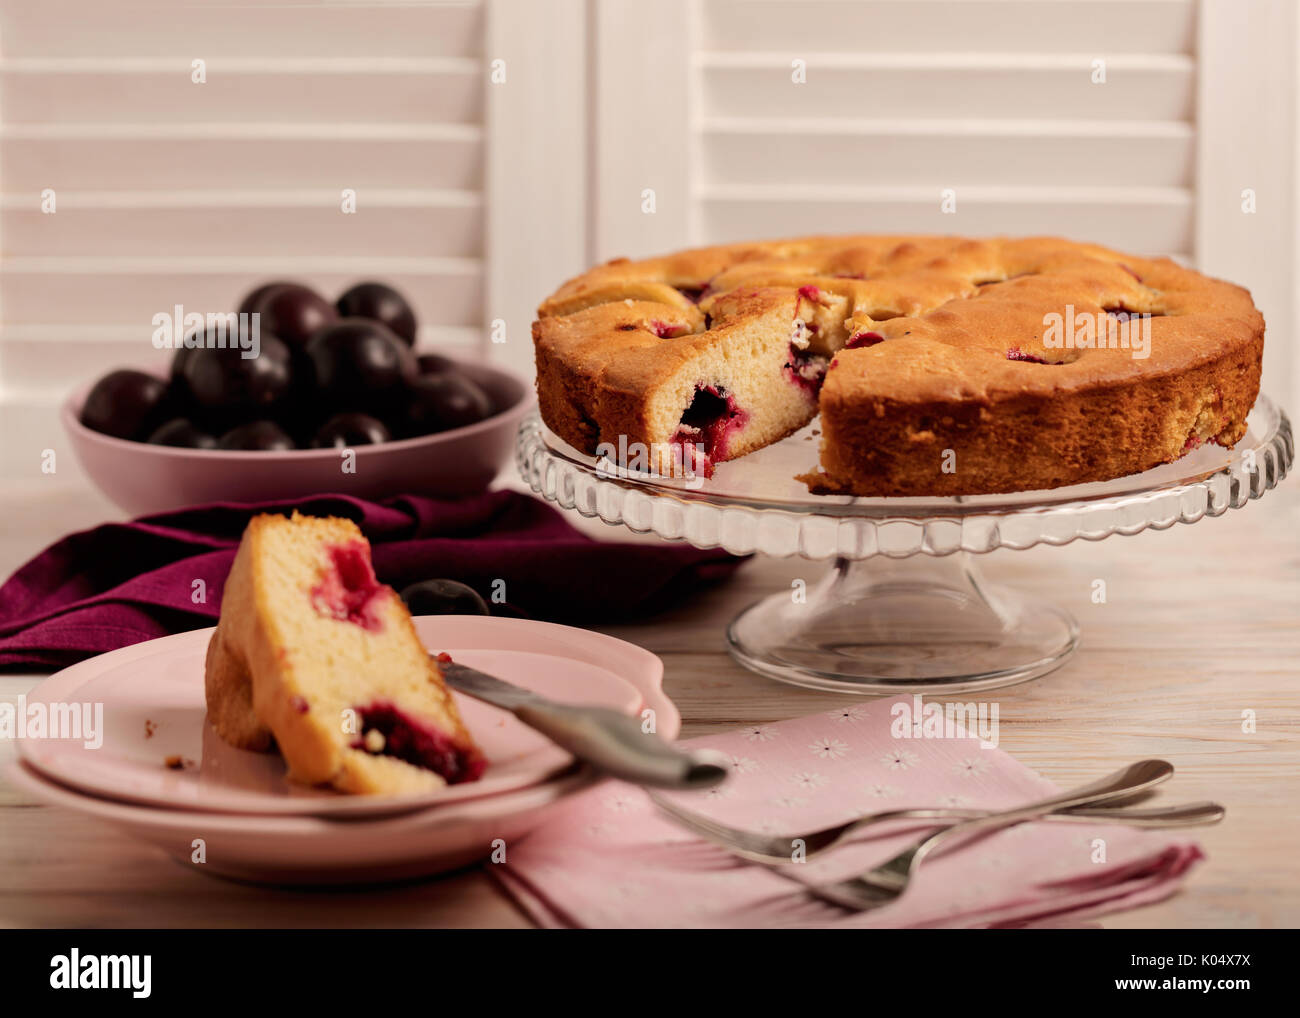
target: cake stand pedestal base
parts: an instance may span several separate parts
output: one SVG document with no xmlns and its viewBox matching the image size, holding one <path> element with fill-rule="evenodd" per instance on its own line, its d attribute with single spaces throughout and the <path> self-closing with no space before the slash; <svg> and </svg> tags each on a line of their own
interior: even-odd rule
<svg viewBox="0 0 1300 1018">
<path fill-rule="evenodd" d="M 983 580 L 970 554 L 958 553 L 942 557 L 836 559 L 830 573 L 804 591 L 798 585 L 751 605 L 731 623 L 727 635 L 730 652 L 745 667 L 775 679 L 816 689 L 860 694 L 912 692 L 951 693 L 999 688 L 1041 676 L 1061 666 L 1078 645 L 1078 626 L 1072 616 L 1060 609 Z"/>
</svg>

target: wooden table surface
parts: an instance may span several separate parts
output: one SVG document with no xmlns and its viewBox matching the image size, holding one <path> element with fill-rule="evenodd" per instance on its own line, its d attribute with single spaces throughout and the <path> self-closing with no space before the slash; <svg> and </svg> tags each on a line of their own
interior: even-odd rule
<svg viewBox="0 0 1300 1018">
<path fill-rule="evenodd" d="M 1072 611 L 1082 624 L 1082 647 L 1065 667 L 1042 679 L 993 693 L 1001 709 L 1000 747 L 1059 784 L 1076 785 L 1143 756 L 1167 757 L 1179 771 L 1167 789 L 1181 800 L 1214 799 L 1226 805 L 1229 817 L 1219 826 L 1195 832 L 1208 855 L 1178 895 L 1161 903 L 1102 919 L 1106 927 L 1300 927 L 1300 623 L 1300 488 L 1294 477 L 1259 501 L 1219 518 L 1132 537 L 981 557 L 988 578 L 1029 590 Z M 473 871 L 392 889 L 336 892 L 269 890 L 207 878 L 89 818 L 36 802 L 0 780 L 0 926 L 305 926 L 527 926 L 527 919 L 484 873 Z M 729 584 L 700 594 L 680 610 L 640 624 L 604 630 L 660 654 L 666 665 L 666 690 L 682 709 L 685 737 L 825 710 L 850 698 L 787 687 L 744 671 L 724 653 L 722 629 L 739 608 L 802 577 L 812 580 L 825 565 L 789 559 L 750 561 Z M 0 539 L 0 574 L 6 575 L 58 536 L 119 515 L 96 495 L 52 480 L 8 488 L 0 497 L 5 523 Z M 0 675 L 0 698 L 12 699 L 31 688 L 40 676 Z M 1092 604 L 1089 591 L 1095 578 L 1107 581 L 1107 604 Z M 1241 732 L 1242 710 L 1256 712 L 1257 732 Z M 13 746 L 0 742 L 0 769 L 13 757 Z M 621 534 L 595 523 L 611 539 Z"/>
</svg>

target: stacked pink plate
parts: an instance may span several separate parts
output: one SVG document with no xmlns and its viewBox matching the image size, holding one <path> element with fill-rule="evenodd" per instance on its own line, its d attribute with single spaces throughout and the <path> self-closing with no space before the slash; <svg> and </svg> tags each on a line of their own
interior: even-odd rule
<svg viewBox="0 0 1300 1018">
<path fill-rule="evenodd" d="M 202 676 L 209 629 L 152 641 L 89 659 L 52 676 L 27 695 L 26 704 L 45 704 L 48 717 L 71 709 L 103 715 L 92 739 L 24 738 L 9 776 L 16 785 L 49 802 L 95 816 L 209 874 L 276 884 L 315 884 L 393 880 L 433 874 L 474 862 L 533 829 L 555 804 L 600 779 L 590 769 L 503 710 L 456 694 L 465 722 L 490 761 L 479 782 L 453 786 L 414 799 L 346 796 L 289 783 L 280 756 L 236 750 L 218 738 L 207 723 Z M 662 662 L 650 652 L 611 637 L 548 623 L 474 616 L 434 616 L 414 619 L 426 647 L 556 700 L 611 707 L 631 714 L 652 711 L 658 733 L 669 741 L 678 735 L 681 715 L 662 691 Z"/>
</svg>

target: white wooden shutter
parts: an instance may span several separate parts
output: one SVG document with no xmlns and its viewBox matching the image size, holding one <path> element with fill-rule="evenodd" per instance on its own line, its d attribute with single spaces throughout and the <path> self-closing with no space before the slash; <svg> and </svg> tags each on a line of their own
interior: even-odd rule
<svg viewBox="0 0 1300 1018">
<path fill-rule="evenodd" d="M 68 387 L 117 366 L 166 362 L 168 354 L 151 346 L 152 316 L 177 304 L 202 313 L 231 309 L 247 289 L 270 278 L 300 278 L 330 297 L 363 277 L 387 280 L 408 295 L 421 319 L 421 346 L 477 351 L 529 370 L 531 309 L 562 272 L 577 272 L 586 258 L 581 206 L 585 173 L 585 12 L 580 0 L 309 3 L 54 0 L 0 3 L 0 433 L 0 477 L 38 474 L 41 448 L 64 449 L 54 410 Z M 507 344 L 491 344 L 487 325 L 496 318 L 507 322 Z M 492 60 L 504 60 L 506 82 L 489 84 Z M 345 187 L 356 190 L 356 214 L 340 210 Z M 54 189 L 58 211 L 42 214 L 41 194 Z M 206 63 L 206 83 L 192 82 L 193 60 Z"/>
<path fill-rule="evenodd" d="M 602 0 L 597 5 L 595 163 L 600 172 L 593 256 L 642 255 L 669 247 L 812 233 L 893 232 L 1062 235 L 1144 253 L 1169 255 L 1248 284 L 1273 324 L 1265 366 L 1283 396 L 1295 372 L 1290 333 L 1295 324 L 1294 279 L 1295 12 L 1288 0 L 894 0 L 679 0 L 648 6 L 631 0 Z M 1270 195 L 1268 215 L 1242 216 L 1239 191 L 1256 185 Z M 656 212 L 647 216 L 640 203 L 645 188 L 655 189 Z M 945 191 L 955 200 L 955 213 L 944 212 Z M 801 64 L 807 81 L 793 80 Z"/>
</svg>

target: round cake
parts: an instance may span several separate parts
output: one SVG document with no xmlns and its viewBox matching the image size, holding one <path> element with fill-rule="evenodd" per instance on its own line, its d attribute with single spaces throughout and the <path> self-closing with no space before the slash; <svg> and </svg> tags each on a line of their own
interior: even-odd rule
<svg viewBox="0 0 1300 1018">
<path fill-rule="evenodd" d="M 703 248 L 640 261 L 616 259 L 569 281 L 542 303 L 533 327 L 540 412 L 550 430 L 584 453 L 664 476 L 711 475 L 714 464 L 743 456 L 797 431 L 821 413 L 821 458 L 801 478 L 812 492 L 870 496 L 929 496 L 1037 490 L 1121 477 L 1173 461 L 1207 441 L 1230 447 L 1242 438 L 1259 386 L 1265 324 L 1246 289 L 1188 270 L 1167 258 L 1149 259 L 1056 238 L 989 239 L 913 236 L 814 237 Z"/>
</svg>

